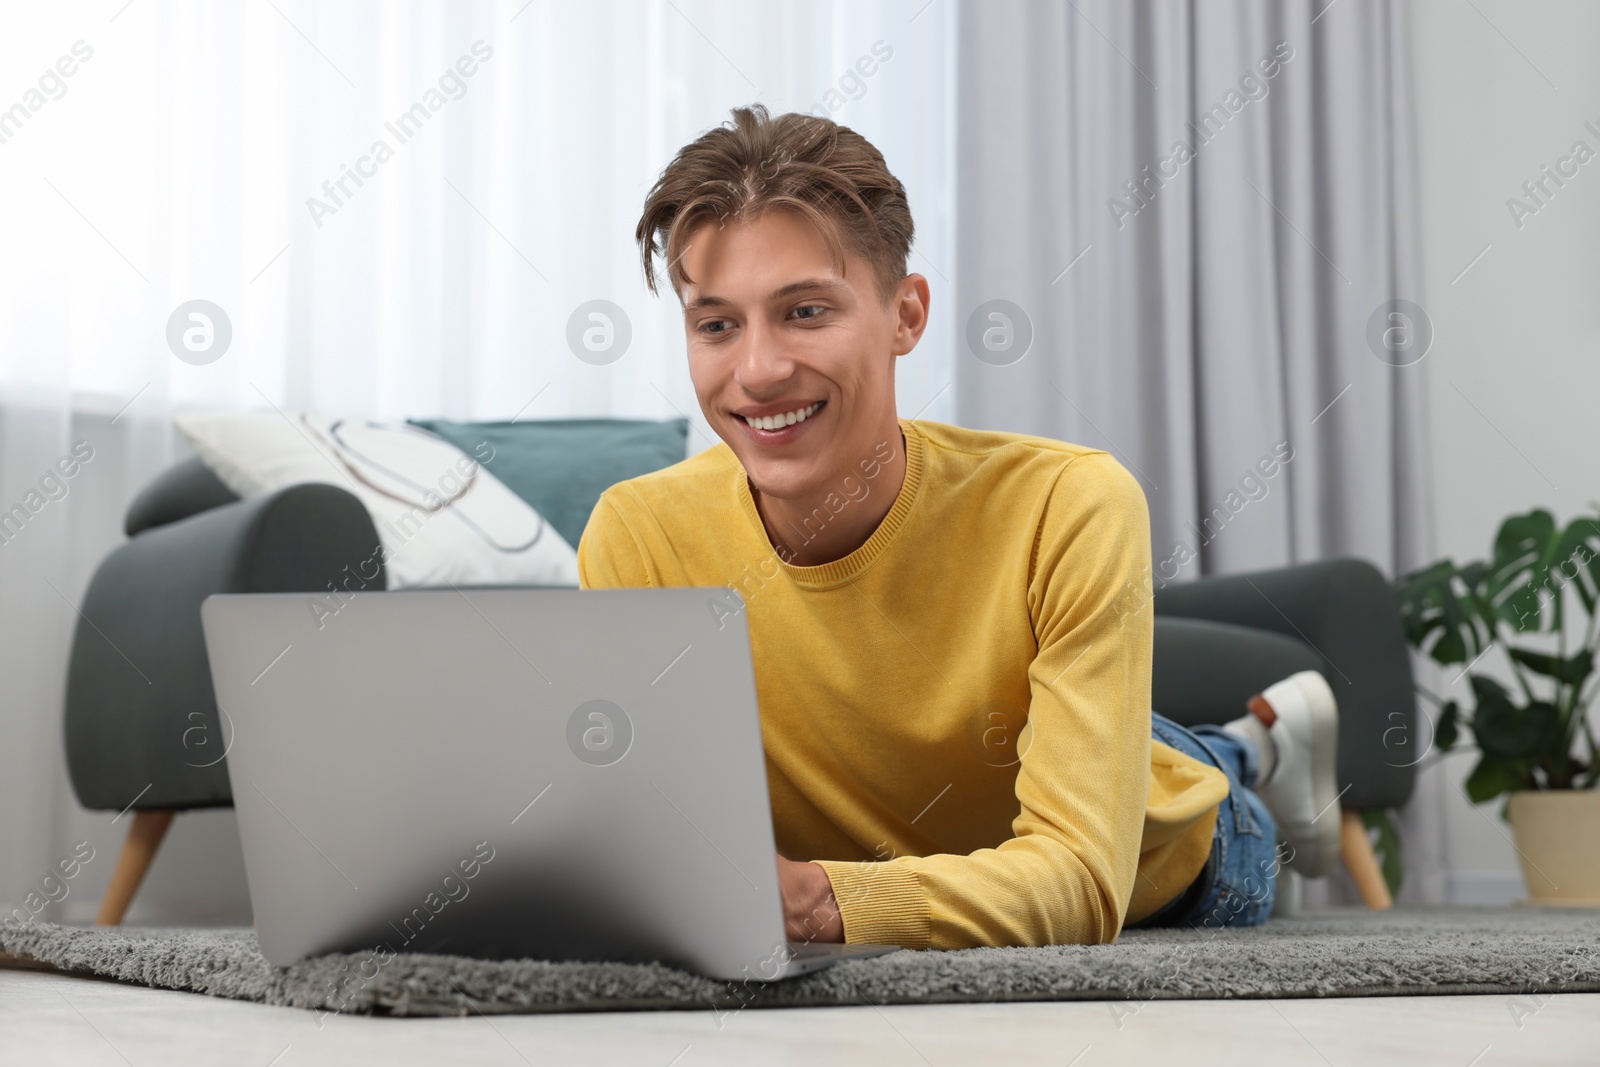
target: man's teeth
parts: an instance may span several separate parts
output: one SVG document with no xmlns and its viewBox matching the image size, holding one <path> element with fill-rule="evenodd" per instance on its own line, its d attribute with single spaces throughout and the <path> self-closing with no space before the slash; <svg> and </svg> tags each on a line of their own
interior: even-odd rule
<svg viewBox="0 0 1600 1067">
<path fill-rule="evenodd" d="M 822 402 L 818 402 L 813 404 L 808 407 L 781 414 L 753 418 L 745 417 L 745 421 L 752 427 L 772 431 L 803 421 L 817 411 Z"/>
</svg>

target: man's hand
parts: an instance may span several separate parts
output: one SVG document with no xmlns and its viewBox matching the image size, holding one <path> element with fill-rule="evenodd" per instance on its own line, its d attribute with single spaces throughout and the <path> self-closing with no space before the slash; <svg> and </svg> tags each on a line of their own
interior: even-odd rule
<svg viewBox="0 0 1600 1067">
<path fill-rule="evenodd" d="M 845 943 L 843 922 L 825 869 L 815 863 L 792 861 L 778 854 L 779 879 L 787 936 L 790 941 L 809 941 Z"/>
</svg>

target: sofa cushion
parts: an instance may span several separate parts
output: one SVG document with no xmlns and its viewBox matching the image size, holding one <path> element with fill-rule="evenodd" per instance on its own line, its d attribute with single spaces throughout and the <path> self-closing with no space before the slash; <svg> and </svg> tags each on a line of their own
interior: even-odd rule
<svg viewBox="0 0 1600 1067">
<path fill-rule="evenodd" d="M 659 421 L 593 418 L 502 422 L 461 422 L 439 419 L 409 420 L 443 437 L 468 454 L 479 456 L 484 466 L 548 520 L 568 543 L 576 547 L 591 513 L 603 491 L 616 483 L 661 469 L 687 458 L 688 420 L 680 418 Z M 487 442 L 490 452 L 479 447 Z"/>
<path fill-rule="evenodd" d="M 203 461 L 229 489 L 246 499 L 308 481 L 335 484 L 356 497 L 367 508 L 379 535 L 389 589 L 450 585 L 577 585 L 576 552 L 540 514 L 471 456 L 440 436 L 411 425 L 304 412 L 178 412 L 173 420 Z"/>
</svg>

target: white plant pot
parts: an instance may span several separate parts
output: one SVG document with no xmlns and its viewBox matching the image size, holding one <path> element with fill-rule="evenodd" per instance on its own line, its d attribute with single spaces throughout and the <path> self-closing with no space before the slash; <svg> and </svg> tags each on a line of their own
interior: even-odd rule
<svg viewBox="0 0 1600 1067">
<path fill-rule="evenodd" d="M 1600 791 L 1592 790 L 1514 791 L 1509 799 L 1509 816 L 1529 898 L 1523 904 L 1546 906 L 1600 907 Z"/>
</svg>

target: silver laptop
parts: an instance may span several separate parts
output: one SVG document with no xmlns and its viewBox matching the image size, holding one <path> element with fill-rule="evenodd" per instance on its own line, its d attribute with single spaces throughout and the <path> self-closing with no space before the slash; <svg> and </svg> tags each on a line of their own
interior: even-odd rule
<svg viewBox="0 0 1600 1067">
<path fill-rule="evenodd" d="M 815 970 L 840 959 L 883 954 L 896 946 L 787 942 L 748 633 L 725 588 L 598 590 L 467 587 L 353 594 L 227 594 L 205 599 L 202 618 L 261 952 L 280 967 L 320 953 L 369 949 L 554 960 L 660 961 L 719 979 L 769 981 Z"/>
</svg>

